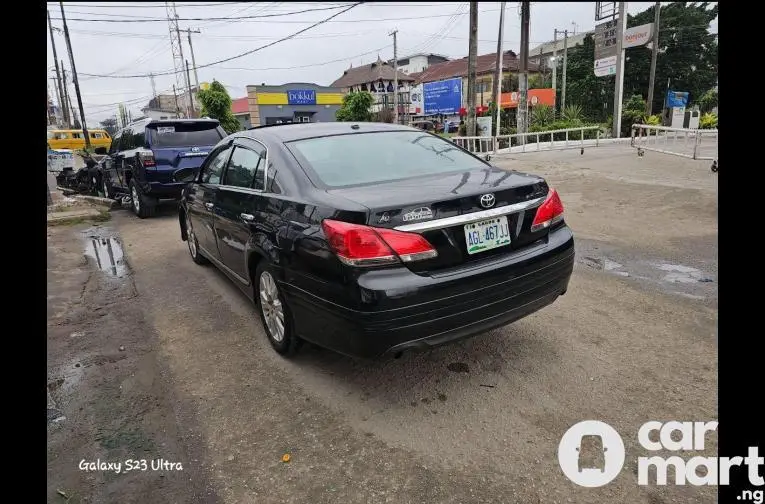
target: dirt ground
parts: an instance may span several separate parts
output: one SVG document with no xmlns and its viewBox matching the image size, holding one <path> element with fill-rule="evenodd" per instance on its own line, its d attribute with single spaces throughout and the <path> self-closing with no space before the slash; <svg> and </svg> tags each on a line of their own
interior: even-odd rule
<svg viewBox="0 0 765 504">
<path fill-rule="evenodd" d="M 389 503 L 707 503 L 716 502 L 716 488 L 637 486 L 636 457 L 649 454 L 637 443 L 637 428 L 649 420 L 707 421 L 716 419 L 717 220 L 716 177 L 706 164 L 650 153 L 639 159 L 628 147 L 615 147 L 516 155 L 493 160 L 500 167 L 541 173 L 561 194 L 567 218 L 577 237 L 577 263 L 567 294 L 545 309 L 511 325 L 456 344 L 380 362 L 360 362 L 306 345 L 292 361 L 281 358 L 268 346 L 258 316 L 246 298 L 215 267 L 194 265 L 180 236 L 174 205 L 167 205 L 154 220 L 139 220 L 125 211 L 115 211 L 111 221 L 89 229 L 87 225 L 48 228 L 48 369 L 49 407 L 48 502 L 64 502 L 61 490 L 74 502 Z M 557 461 L 558 441 L 571 424 L 590 419 L 605 421 L 622 434 L 627 452 L 625 468 L 613 482 L 597 490 L 578 487 L 563 476 Z M 181 462 L 183 471 L 82 472 L 79 461 L 142 459 Z M 709 434 L 705 456 L 716 455 L 716 435 Z"/>
</svg>

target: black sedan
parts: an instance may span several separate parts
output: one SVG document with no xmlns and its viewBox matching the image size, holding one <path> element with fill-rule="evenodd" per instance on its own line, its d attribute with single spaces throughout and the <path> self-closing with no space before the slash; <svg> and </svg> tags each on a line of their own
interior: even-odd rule
<svg viewBox="0 0 765 504">
<path fill-rule="evenodd" d="M 499 169 L 442 138 L 411 127 L 372 123 L 322 123 L 269 126 L 231 134 L 214 148 L 198 172 L 179 170 L 175 179 L 188 181 L 179 208 L 180 231 L 196 264 L 212 262 L 255 302 L 271 345 L 281 354 L 292 354 L 303 340 L 352 356 L 373 358 L 414 348 L 427 348 L 477 334 L 513 322 L 550 304 L 566 292 L 574 262 L 574 236 L 563 220 L 563 207 L 557 192 L 538 176 Z"/>
</svg>

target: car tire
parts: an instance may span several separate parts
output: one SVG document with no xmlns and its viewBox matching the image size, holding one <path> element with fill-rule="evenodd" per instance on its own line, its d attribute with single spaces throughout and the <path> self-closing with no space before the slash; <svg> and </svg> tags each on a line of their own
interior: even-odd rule
<svg viewBox="0 0 765 504">
<path fill-rule="evenodd" d="M 154 215 L 156 207 L 156 202 L 144 195 L 139 186 L 131 179 L 129 186 L 131 193 L 131 207 L 134 213 L 141 219 L 150 217 Z"/>
<path fill-rule="evenodd" d="M 201 254 L 199 250 L 199 245 L 187 212 L 185 214 L 185 223 L 188 249 L 194 263 L 201 265 L 205 265 L 209 263 L 208 259 Z"/>
<path fill-rule="evenodd" d="M 257 268 L 254 280 L 254 291 L 256 304 L 267 338 L 277 353 L 286 356 L 294 355 L 301 345 L 301 340 L 296 336 L 291 312 L 278 285 L 277 278 L 273 268 L 262 261 Z M 281 331 L 278 325 L 281 321 Z"/>
</svg>

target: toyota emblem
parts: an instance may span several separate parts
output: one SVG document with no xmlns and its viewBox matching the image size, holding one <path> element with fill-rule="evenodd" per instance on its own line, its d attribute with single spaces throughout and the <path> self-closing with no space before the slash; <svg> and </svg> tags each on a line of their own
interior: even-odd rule
<svg viewBox="0 0 765 504">
<path fill-rule="evenodd" d="M 485 194 L 480 197 L 480 203 L 483 208 L 488 208 L 486 209 L 493 207 L 495 203 L 495 196 L 492 194 Z"/>
<path fill-rule="evenodd" d="M 194 152 L 199 152 L 200 150 L 200 148 L 195 146 L 191 148 L 191 151 Z"/>
</svg>

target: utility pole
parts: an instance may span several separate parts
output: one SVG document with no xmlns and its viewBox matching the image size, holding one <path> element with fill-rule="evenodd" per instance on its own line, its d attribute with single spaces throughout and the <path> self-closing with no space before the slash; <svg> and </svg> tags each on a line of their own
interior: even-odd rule
<svg viewBox="0 0 765 504">
<path fill-rule="evenodd" d="M 173 92 L 176 108 L 176 116 L 180 117 L 180 108 L 178 102 L 178 98 L 177 94 L 176 87 L 177 86 L 173 85 Z"/>
<path fill-rule="evenodd" d="M 77 98 L 80 115 L 83 134 L 85 138 L 85 145 L 86 149 L 90 149 L 91 145 L 88 131 L 85 120 L 84 112 L 78 80 L 74 58 L 72 50 L 71 43 L 65 16 L 63 2 L 60 2 L 60 6 L 65 39 L 69 55 L 75 90 Z"/>
<path fill-rule="evenodd" d="M 73 112 L 70 106 L 71 101 L 69 97 L 68 90 L 68 85 L 67 81 L 65 68 L 62 59 L 61 64 L 62 75 L 63 79 L 61 84 L 62 88 L 63 98 L 63 108 L 64 120 L 67 128 L 71 128 L 73 124 L 72 117 Z"/>
<path fill-rule="evenodd" d="M 149 76 L 152 89 L 152 96 L 155 100 L 157 98 L 156 87 L 155 83 L 154 76 L 151 72 L 149 75 Z"/>
<path fill-rule="evenodd" d="M 659 36 L 660 10 L 661 6 L 658 0 L 655 5 L 655 16 L 652 40 L 652 53 L 650 69 L 649 87 L 647 100 L 646 103 L 646 116 L 652 115 L 652 110 L 655 82 L 655 77 L 659 45 Z"/>
<path fill-rule="evenodd" d="M 623 37 L 626 30 L 627 18 L 627 2 L 619 2 L 619 16 L 617 26 L 617 57 L 615 87 L 614 100 L 613 130 L 612 134 L 613 138 L 620 138 L 621 130 L 623 83 L 624 79 L 625 51 L 623 45 Z"/>
<path fill-rule="evenodd" d="M 470 2 L 469 54 L 468 59 L 468 82 L 467 91 L 468 95 L 467 104 L 468 107 L 467 136 L 476 136 L 476 105 L 475 100 L 477 52 L 477 37 L 478 11 L 477 2 Z"/>
<path fill-rule="evenodd" d="M 190 116 L 192 119 L 195 115 L 195 111 L 193 103 L 193 99 L 191 90 L 190 88 L 188 92 L 189 94 L 189 101 L 191 114 Z M 189 70 L 189 64 L 188 60 L 185 61 L 186 69 L 186 73 L 187 81 L 191 80 L 190 79 Z"/>
<path fill-rule="evenodd" d="M 558 102 L 557 97 L 557 38 L 558 30 L 556 29 L 554 30 L 553 51 L 553 57 L 552 80 L 552 88 L 554 89 L 555 101 L 554 99 L 553 113 L 555 113 Z"/>
<path fill-rule="evenodd" d="M 56 76 L 56 89 L 58 94 L 58 98 L 59 106 L 62 106 L 63 100 L 63 95 L 61 85 L 61 76 L 59 70 L 58 60 L 54 37 L 53 36 L 53 28 L 51 20 L 49 11 L 47 11 L 48 22 L 49 24 L 49 29 L 55 66 Z M 62 111 L 63 114 L 63 108 Z"/>
<path fill-rule="evenodd" d="M 521 4 L 521 25 L 520 60 L 519 85 L 519 99 L 517 121 L 517 133 L 526 133 L 528 128 L 527 114 L 528 108 L 528 64 L 529 42 L 530 1 L 523 1 Z M 520 137 L 522 143 L 526 143 L 525 135 Z"/>
<path fill-rule="evenodd" d="M 189 100 L 186 104 L 186 111 L 187 117 L 190 117 L 191 105 L 191 88 L 189 80 L 188 73 L 183 71 L 181 68 L 181 72 L 183 75 L 185 80 L 185 84 Z M 178 17 L 176 13 L 175 28 L 178 41 L 178 48 L 181 61 L 185 61 L 188 68 L 188 62 L 184 58 L 182 48 L 182 44 L 180 36 L 180 32 L 177 21 Z"/>
<path fill-rule="evenodd" d="M 192 30 L 188 28 L 180 31 L 187 33 L 190 49 L 192 61 L 192 66 L 194 75 L 195 85 L 198 92 L 199 86 L 199 82 L 197 70 L 193 48 L 191 36 L 192 33 L 197 33 L 197 34 L 201 33 L 200 30 Z"/>
<path fill-rule="evenodd" d="M 393 30 L 390 34 L 393 38 L 394 60 L 394 94 L 393 98 L 394 108 L 394 123 L 399 125 L 399 104 L 398 81 L 398 66 L 397 61 L 398 57 L 397 50 L 397 30 Z"/>
<path fill-rule="evenodd" d="M 567 74 L 567 36 L 568 30 L 564 30 L 564 46 L 563 65 L 562 88 L 561 111 L 565 110 L 566 100 Z"/>
<path fill-rule="evenodd" d="M 494 79 L 495 87 L 495 101 L 496 125 L 495 136 L 500 135 L 501 129 L 501 102 L 502 80 L 503 54 L 503 45 L 504 15 L 506 2 L 501 2 L 498 39 L 496 67 Z M 495 150 L 499 147 L 495 144 Z"/>
</svg>

